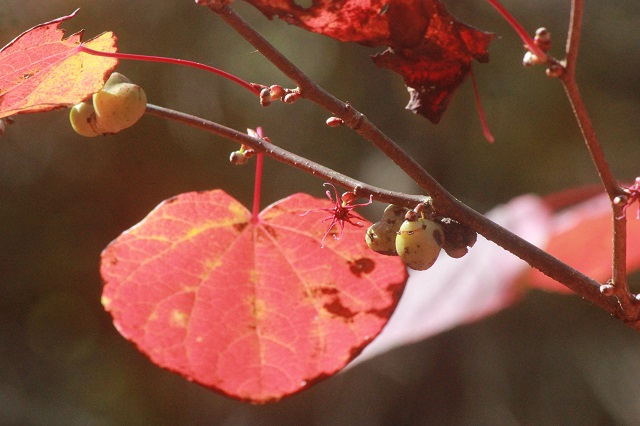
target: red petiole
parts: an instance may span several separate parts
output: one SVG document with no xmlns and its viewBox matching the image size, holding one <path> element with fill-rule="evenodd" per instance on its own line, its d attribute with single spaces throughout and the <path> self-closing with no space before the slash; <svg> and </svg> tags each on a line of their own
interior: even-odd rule
<svg viewBox="0 0 640 426">
<path fill-rule="evenodd" d="M 261 186 L 263 167 L 263 154 L 259 152 L 256 156 L 256 164 L 254 193 L 252 211 L 252 223 L 256 224 L 259 220 L 260 204 Z M 262 127 L 257 127 L 256 132 L 259 138 L 263 137 Z"/>
<path fill-rule="evenodd" d="M 260 89 L 254 85 L 241 79 L 234 75 L 214 67 L 196 62 L 182 59 L 171 58 L 154 56 L 116 52 L 106 52 L 94 50 L 80 44 L 78 51 L 97 56 L 107 57 L 126 60 L 131 60 L 166 63 L 191 67 L 207 71 L 223 77 L 243 87 L 256 95 L 260 95 Z"/>
<path fill-rule="evenodd" d="M 527 49 L 537 56 L 540 61 L 545 62 L 547 59 L 547 54 L 538 47 L 534 42 L 532 38 L 524 28 L 507 10 L 498 0 L 487 0 L 487 2 L 495 8 L 516 32 L 520 37 L 526 46 Z"/>
</svg>

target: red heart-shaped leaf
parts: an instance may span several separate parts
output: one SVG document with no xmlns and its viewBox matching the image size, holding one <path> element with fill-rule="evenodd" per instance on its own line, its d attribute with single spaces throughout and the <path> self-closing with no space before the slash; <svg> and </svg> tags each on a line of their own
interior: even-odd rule
<svg viewBox="0 0 640 426">
<path fill-rule="evenodd" d="M 364 243 L 364 228 L 347 226 L 340 241 L 327 236 L 322 249 L 321 241 L 326 231 L 325 212 L 319 211 L 301 215 L 311 209 L 331 208 L 332 203 L 303 194 L 295 194 L 268 207 L 253 222 L 250 211 L 220 189 L 211 192 L 186 193 L 163 202 L 140 223 L 121 235 L 103 252 L 101 273 L 105 282 L 103 304 L 113 316 L 115 325 L 122 335 L 131 340 L 157 364 L 205 386 L 235 398 L 260 403 L 273 401 L 297 392 L 343 368 L 381 331 L 397 304 L 407 277 L 405 267 L 397 257 L 388 257 L 372 252 Z"/>
</svg>

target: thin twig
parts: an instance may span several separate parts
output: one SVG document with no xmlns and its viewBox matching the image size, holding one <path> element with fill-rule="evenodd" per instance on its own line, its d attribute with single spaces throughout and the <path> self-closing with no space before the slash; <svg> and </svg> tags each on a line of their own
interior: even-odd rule
<svg viewBox="0 0 640 426">
<path fill-rule="evenodd" d="M 572 0 L 570 16 L 570 22 L 568 30 L 567 41 L 566 45 L 565 70 L 568 74 L 575 75 L 575 71 L 578 55 L 581 36 L 583 9 L 583 1 L 579 0 L 579 1 Z"/>
<path fill-rule="evenodd" d="M 372 195 L 377 201 L 413 207 L 420 203 L 425 201 L 427 197 L 420 195 L 410 195 L 380 188 L 357 180 L 279 147 L 263 139 L 257 138 L 211 121 L 198 117 L 152 104 L 147 104 L 146 113 L 151 115 L 185 124 L 249 147 L 254 150 L 278 161 L 320 178 L 326 181 L 351 190 L 355 190 L 358 197 L 366 198 Z"/>
<path fill-rule="evenodd" d="M 488 3 L 496 9 L 507 22 L 516 32 L 523 42 L 528 50 L 532 52 L 542 62 L 546 62 L 548 58 L 547 53 L 534 43 L 534 41 L 523 26 L 522 26 L 518 20 L 514 18 L 506 8 L 497 0 L 487 0 Z"/>
<path fill-rule="evenodd" d="M 614 294 L 619 300 L 621 309 L 631 315 L 640 316 L 640 311 L 637 299 L 632 295 L 628 286 L 626 262 L 627 223 L 623 208 L 624 207 L 613 204 L 613 258 L 612 277 L 611 284 L 614 288 Z"/>
<path fill-rule="evenodd" d="M 579 91 L 575 76 L 575 71 L 581 35 L 583 8 L 583 0 L 572 0 L 572 4 L 566 52 L 566 61 L 564 73 L 560 77 L 584 138 L 585 142 L 600 176 L 602 182 L 611 200 L 623 193 L 617 181 L 614 177 L 608 164 Z"/>
<path fill-rule="evenodd" d="M 405 152 L 391 139 L 379 130 L 362 114 L 346 103 L 338 99 L 329 93 L 312 80 L 279 51 L 232 9 L 228 6 L 221 7 L 210 7 L 214 12 L 258 50 L 263 56 L 277 67 L 284 74 L 298 85 L 301 95 L 329 111 L 382 151 L 387 156 L 399 166 L 427 192 L 433 198 L 443 198 L 446 191 L 424 168 Z"/>
<path fill-rule="evenodd" d="M 621 206 L 617 205 L 614 201 L 618 197 L 623 194 L 623 190 L 614 177 L 606 159 L 579 91 L 575 75 L 576 66 L 581 36 L 582 20 L 584 8 L 583 0 L 572 0 L 572 4 L 566 50 L 565 69 L 560 78 L 571 105 L 580 128 L 586 145 L 590 153 L 601 180 L 610 198 L 612 207 L 613 228 L 612 279 L 610 283 L 613 288 L 613 294 L 617 297 L 621 309 L 628 318 L 637 318 L 640 314 L 640 306 L 631 293 L 628 285 L 626 263 L 626 243 L 627 239 L 626 226 L 626 219 Z"/>
<path fill-rule="evenodd" d="M 575 78 L 575 74 L 571 73 L 567 70 L 560 78 L 583 136 L 585 143 L 600 177 L 602 183 L 611 200 L 618 196 L 624 194 L 614 177 L 608 164 L 603 151 L 597 137 L 588 113 L 578 88 Z"/>
</svg>

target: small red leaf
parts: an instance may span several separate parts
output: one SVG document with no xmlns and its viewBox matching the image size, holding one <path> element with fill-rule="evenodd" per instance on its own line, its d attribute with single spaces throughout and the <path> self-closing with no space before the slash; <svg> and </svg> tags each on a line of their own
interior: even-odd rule
<svg viewBox="0 0 640 426">
<path fill-rule="evenodd" d="M 121 334 L 132 341 L 157 364 L 234 398 L 260 403 L 273 401 L 297 392 L 339 371 L 379 333 L 395 308 L 407 277 L 405 267 L 398 258 L 379 255 L 369 250 L 364 241 L 364 228 L 347 226 L 340 241 L 327 236 L 324 249 L 320 244 L 326 229 L 326 212 L 314 212 L 301 216 L 310 209 L 331 208 L 331 202 L 302 194 L 293 195 L 266 208 L 254 224 L 248 210 L 222 190 L 183 194 L 162 203 L 139 224 L 121 235 L 103 252 L 101 272 L 105 282 L 103 303 Z"/>
<path fill-rule="evenodd" d="M 439 0 L 316 0 L 310 8 L 299 7 L 294 0 L 246 0 L 270 18 L 276 14 L 286 21 L 310 31 L 320 33 L 342 41 L 349 41 L 371 46 L 390 46 L 386 51 L 373 57 L 375 63 L 402 75 L 410 93 L 411 98 L 407 108 L 437 123 L 442 116 L 454 91 L 458 88 L 470 71 L 472 59 L 485 63 L 488 59 L 487 47 L 495 35 L 471 28 L 452 17 Z"/>
<path fill-rule="evenodd" d="M 82 31 L 63 39 L 64 31 L 58 28 L 61 23 L 74 17 L 77 11 L 70 15 L 36 26 L 20 35 L 0 50 L 0 118 L 15 114 L 41 112 L 75 105 L 102 88 L 106 79 L 119 63 L 117 59 L 94 56 L 77 51 L 81 41 Z M 109 31 L 83 44 L 89 48 L 100 51 L 113 52 L 117 51 L 115 35 Z"/>
</svg>

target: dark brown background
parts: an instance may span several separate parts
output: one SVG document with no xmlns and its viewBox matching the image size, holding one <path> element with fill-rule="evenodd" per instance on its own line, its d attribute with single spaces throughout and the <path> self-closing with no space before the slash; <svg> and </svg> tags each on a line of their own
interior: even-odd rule
<svg viewBox="0 0 640 426">
<path fill-rule="evenodd" d="M 150 117 L 116 136 L 88 139 L 75 135 L 68 124 L 67 111 L 19 117 L 0 141 L 0 424 L 95 425 L 190 424 L 232 425 L 565 424 L 631 424 L 640 417 L 639 336 L 576 297 L 532 293 L 519 305 L 488 319 L 393 352 L 322 383 L 308 391 L 274 405 L 253 406 L 229 400 L 154 366 L 115 330 L 100 304 L 99 254 L 106 244 L 140 219 L 161 200 L 181 192 L 221 187 L 248 205 L 251 199 L 252 170 L 230 166 L 227 159 L 235 145 L 207 134 Z M 307 73 L 337 96 L 352 103 L 415 156 L 438 179 L 457 196 L 481 212 L 524 192 L 545 193 L 598 181 L 559 83 L 545 78 L 543 70 L 521 68 L 522 45 L 513 32 L 484 1 L 447 1 L 454 13 L 466 22 L 501 35 L 491 46 L 491 63 L 475 67 L 486 114 L 497 143 L 489 146 L 483 139 L 469 81 L 460 89 L 440 125 L 435 126 L 402 109 L 408 99 L 400 77 L 376 68 L 367 56 L 376 50 L 338 42 L 269 20 L 239 1 L 236 8 Z M 261 125 L 275 143 L 355 177 L 392 189 L 417 193 L 416 187 L 394 166 L 348 129 L 329 129 L 323 124 L 328 114 L 308 102 L 262 108 L 253 97 L 227 81 L 197 70 L 165 65 L 123 61 L 119 70 L 144 87 L 151 102 L 212 119 L 241 130 Z M 213 14 L 189 1 L 4 0 L 0 9 L 0 46 L 30 27 L 82 8 L 76 19 L 65 25 L 69 32 L 86 27 L 88 38 L 110 29 L 119 36 L 121 51 L 185 58 L 211 64 L 255 82 L 288 84 L 285 78 Z M 607 2 L 587 1 L 584 37 L 579 64 L 579 80 L 597 130 L 616 175 L 625 180 L 638 176 L 640 123 L 640 15 L 635 0 Z M 561 56 L 568 17 L 568 1 L 504 1 L 528 29 L 546 25 L 555 37 L 554 55 Z M 321 181 L 268 160 L 263 194 L 264 204 L 301 190 L 322 196 Z M 372 219 L 380 212 L 380 206 L 363 211 Z"/>
</svg>

